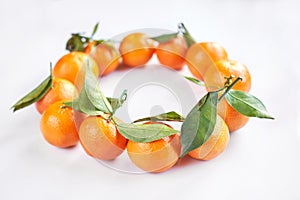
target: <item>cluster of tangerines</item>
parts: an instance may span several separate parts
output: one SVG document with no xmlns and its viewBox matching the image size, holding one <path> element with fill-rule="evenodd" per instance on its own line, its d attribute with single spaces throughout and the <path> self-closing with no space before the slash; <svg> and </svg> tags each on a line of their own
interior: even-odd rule
<svg viewBox="0 0 300 200">
<path fill-rule="evenodd" d="M 151 38 L 144 33 L 131 33 L 122 39 L 119 45 L 119 49 L 110 41 L 92 39 L 98 27 L 97 23 L 91 37 L 87 37 L 74 33 L 68 41 L 66 48 L 71 52 L 61 57 L 51 71 L 51 75 L 32 91 L 13 106 L 14 111 L 34 103 L 41 116 L 40 127 L 42 133 L 47 142 L 57 147 L 65 148 L 75 146 L 79 141 L 87 154 L 97 159 L 106 160 L 112 160 L 116 158 L 126 149 L 129 156 L 133 163 L 144 171 L 153 172 L 162 172 L 172 167 L 180 157 L 187 155 L 200 160 L 210 160 L 221 154 L 226 147 L 230 137 L 229 133 L 238 130 L 246 124 L 250 116 L 272 118 L 268 115 L 248 114 L 250 110 L 236 109 L 235 103 L 229 103 L 230 97 L 222 98 L 231 89 L 238 91 L 243 91 L 242 95 L 247 95 L 251 86 L 251 78 L 247 67 L 239 62 L 228 59 L 227 51 L 219 44 L 214 42 L 196 43 L 182 23 L 178 26 L 178 32 L 166 34 Z M 139 67 L 145 65 L 151 58 L 153 54 L 157 55 L 158 61 L 163 65 L 175 70 L 180 70 L 186 64 L 192 73 L 197 79 L 190 78 L 193 82 L 198 83 L 204 82 L 209 95 L 199 101 L 189 115 L 185 118 L 174 112 L 170 112 L 144 119 L 150 120 L 142 124 L 124 124 L 114 116 L 115 110 L 122 105 L 122 99 L 104 98 L 102 93 L 91 87 L 91 83 L 98 85 L 94 82 L 100 76 L 104 76 L 116 70 L 121 63 L 128 67 Z M 174 129 L 164 121 L 183 121 L 181 132 Z M 256 112 L 264 112 L 263 108 L 253 106 Z M 240 77 L 232 84 L 233 77 Z M 231 98 L 239 97 L 232 93 Z M 118 102 L 114 107 L 113 102 Z M 142 119 L 138 121 L 146 121 Z"/>
</svg>

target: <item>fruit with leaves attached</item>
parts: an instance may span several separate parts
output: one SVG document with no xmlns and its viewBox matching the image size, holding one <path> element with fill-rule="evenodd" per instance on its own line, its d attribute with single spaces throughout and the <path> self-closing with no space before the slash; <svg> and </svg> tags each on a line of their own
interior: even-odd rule
<svg viewBox="0 0 300 200">
<path fill-rule="evenodd" d="M 214 66 L 209 68 L 206 73 L 204 77 L 205 82 L 207 87 L 206 87 L 208 91 L 212 91 L 223 87 L 226 81 L 225 77 L 230 77 L 231 75 L 234 79 L 239 77 L 243 79 L 236 84 L 235 84 L 232 89 L 239 90 L 245 92 L 249 92 L 251 88 L 251 78 L 250 73 L 247 67 L 243 64 L 237 61 L 231 60 L 220 60 L 214 64 Z M 228 104 L 225 98 L 218 104 L 218 113 L 225 121 L 228 127 L 230 132 L 233 132 L 243 127 L 248 121 L 250 117 L 243 115 L 238 112 Z"/>
<path fill-rule="evenodd" d="M 64 100 L 71 100 L 78 97 L 78 93 L 76 87 L 69 81 L 64 79 L 58 78 L 54 78 L 52 81 L 52 88 L 44 95 L 42 99 L 41 99 L 35 103 L 36 108 L 41 115 L 51 104 L 52 104 L 57 101 Z"/>
<path fill-rule="evenodd" d="M 210 160 L 216 157 L 222 153 L 225 149 L 229 141 L 230 137 L 229 131 L 227 126 L 223 119 L 219 116 L 217 114 L 217 117 L 215 127 L 212 133 L 209 137 L 205 143 L 204 143 L 199 147 L 189 152 L 188 155 L 193 158 L 201 160 Z"/>
</svg>

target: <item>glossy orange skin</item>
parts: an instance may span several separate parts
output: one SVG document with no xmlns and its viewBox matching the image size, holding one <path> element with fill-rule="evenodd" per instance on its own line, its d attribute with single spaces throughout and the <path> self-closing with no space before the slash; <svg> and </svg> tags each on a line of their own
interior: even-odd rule
<svg viewBox="0 0 300 200">
<path fill-rule="evenodd" d="M 120 52 L 123 60 L 123 63 L 131 67 L 137 67 L 143 65 L 145 65 L 152 57 L 155 49 L 154 48 L 154 41 L 149 38 L 146 34 L 140 33 L 132 33 L 123 38 L 123 39 L 120 44 L 119 49 Z"/>
<path fill-rule="evenodd" d="M 92 116 L 85 119 L 82 123 L 79 130 L 79 136 L 81 145 L 88 155 L 90 155 L 95 158 L 103 160 L 112 160 L 116 158 L 125 150 L 127 143 L 127 139 L 122 136 L 118 131 L 115 124 L 111 121 L 109 122 L 101 116 Z"/>
<path fill-rule="evenodd" d="M 187 51 L 187 45 L 184 38 L 181 36 L 176 36 L 178 37 L 174 38 L 167 42 L 161 43 L 160 42 L 156 49 L 156 54 L 158 59 L 161 64 L 176 70 L 178 70 L 182 69 L 185 63 L 185 55 Z"/>
<path fill-rule="evenodd" d="M 224 60 L 228 59 L 228 55 L 226 51 L 223 46 L 218 43 L 214 42 L 205 42 L 201 43 L 197 43 L 192 45 L 188 50 L 186 54 L 186 62 L 189 69 L 192 74 L 197 78 L 202 81 L 204 80 L 203 78 L 208 68 L 216 62 L 220 60 Z"/>
<path fill-rule="evenodd" d="M 73 110 L 69 107 L 65 106 L 62 101 L 57 101 L 49 106 L 41 116 L 40 124 L 40 128 L 43 135 L 46 141 L 51 144 L 57 147 L 64 148 L 75 146 L 78 143 L 79 139 L 73 115 Z"/>
<path fill-rule="evenodd" d="M 225 81 L 224 77 L 228 77 L 232 74 L 234 76 L 233 81 L 238 77 L 242 77 L 242 81 L 239 81 L 233 88 L 233 89 L 242 91 L 249 92 L 251 88 L 251 76 L 249 71 L 247 67 L 243 64 L 237 61 L 229 60 L 221 60 L 217 62 L 211 67 L 207 71 L 205 75 L 204 80 L 207 85 L 207 90 L 210 91 L 215 90 L 224 86 Z M 220 116 L 224 119 L 228 127 L 230 132 L 233 132 L 243 127 L 248 122 L 249 118 L 239 113 L 228 104 L 225 98 L 218 104 L 218 112 Z"/>
<path fill-rule="evenodd" d="M 218 113 L 225 121 L 229 129 L 230 134 L 231 133 L 238 130 L 246 125 L 249 120 L 249 117 L 246 116 L 241 114 L 238 112 L 227 103 L 226 99 L 224 99 L 219 103 L 218 108 Z"/>
<path fill-rule="evenodd" d="M 96 45 L 95 46 L 94 42 L 90 42 L 86 48 L 85 48 L 84 52 L 90 55 L 96 62 L 98 66 L 99 70 L 99 74 L 100 76 L 104 76 L 114 71 L 119 66 L 120 62 L 120 57 L 121 57 L 119 53 L 115 48 L 115 47 L 107 43 L 103 43 Z"/>
<path fill-rule="evenodd" d="M 66 79 L 73 83 L 79 91 L 80 91 L 83 85 L 85 77 L 85 67 L 86 67 L 88 63 L 97 78 L 99 74 L 98 67 L 95 61 L 88 54 L 81 52 L 70 52 L 59 59 L 53 69 L 53 76 L 56 77 Z"/>
<path fill-rule="evenodd" d="M 251 88 L 251 76 L 249 71 L 247 67 L 243 64 L 237 61 L 231 60 L 221 60 L 219 61 L 214 63 L 214 65 L 210 67 L 207 71 L 205 75 L 204 80 L 207 85 L 208 92 L 209 91 L 210 91 L 221 88 L 223 87 L 226 80 L 225 77 L 229 77 L 230 75 L 234 76 L 233 80 L 234 80 L 239 77 L 241 77 L 243 81 L 240 81 L 236 84 L 234 85 L 233 89 L 242 91 L 247 92 L 249 92 Z"/>
<path fill-rule="evenodd" d="M 58 78 L 54 78 L 52 81 L 52 87 L 44 96 L 44 97 L 35 103 L 36 108 L 41 115 L 51 104 L 52 104 L 57 101 L 64 100 L 71 100 L 78 97 L 78 93 L 76 87 L 69 81 L 64 79 Z"/>
<path fill-rule="evenodd" d="M 224 151 L 228 144 L 230 137 L 229 131 L 227 126 L 226 124 L 220 116 L 217 116 L 217 119 L 214 131 L 213 132 L 206 142 L 196 149 L 188 153 L 189 156 L 196 159 L 201 160 L 210 160 L 218 156 Z"/>
<path fill-rule="evenodd" d="M 130 158 L 135 165 L 145 171 L 150 172 L 156 173 L 165 171 L 169 169 L 174 165 L 175 165 L 179 157 L 181 148 L 180 137 L 176 134 L 151 142 L 144 143 L 140 143 L 129 140 L 127 146 L 127 152 Z"/>
</svg>

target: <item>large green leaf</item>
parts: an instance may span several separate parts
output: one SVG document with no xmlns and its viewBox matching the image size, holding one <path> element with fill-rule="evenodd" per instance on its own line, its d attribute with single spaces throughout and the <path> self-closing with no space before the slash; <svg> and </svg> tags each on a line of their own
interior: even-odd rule
<svg viewBox="0 0 300 200">
<path fill-rule="evenodd" d="M 13 112 L 14 112 L 25 107 L 30 105 L 38 101 L 43 98 L 46 93 L 51 89 L 52 85 L 52 75 L 50 74 L 47 78 L 34 89 L 22 98 L 16 103 L 12 106 Z"/>
<path fill-rule="evenodd" d="M 181 158 L 189 152 L 201 146 L 209 138 L 213 131 L 215 126 L 217 113 L 218 92 L 209 92 L 203 97 L 191 111 L 187 116 L 181 128 L 181 139 L 182 149 Z"/>
<path fill-rule="evenodd" d="M 84 85 L 84 90 L 81 91 L 86 92 L 86 95 L 90 101 L 90 103 L 96 107 L 99 110 L 105 113 L 112 113 L 112 108 L 109 102 L 102 92 L 99 85 L 98 81 L 96 77 L 92 72 L 89 66 L 87 66 L 86 69 L 86 75 Z"/>
<path fill-rule="evenodd" d="M 135 142 L 150 142 L 161 139 L 161 138 L 175 134 L 179 132 L 178 130 L 175 130 L 163 124 L 117 124 L 117 128 L 120 134 L 124 136 L 126 138 Z"/>
<path fill-rule="evenodd" d="M 236 110 L 240 113 L 247 116 L 252 117 L 274 119 L 267 111 L 266 107 L 265 106 L 259 99 L 252 95 L 241 91 L 235 90 L 230 90 L 225 96 L 228 103 Z"/>
</svg>

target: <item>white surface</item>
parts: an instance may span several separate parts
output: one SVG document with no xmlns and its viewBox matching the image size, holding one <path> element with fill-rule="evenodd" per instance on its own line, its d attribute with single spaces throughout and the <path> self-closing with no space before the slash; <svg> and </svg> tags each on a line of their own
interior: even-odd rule
<svg viewBox="0 0 300 200">
<path fill-rule="evenodd" d="M 222 1 L 148 1 L 140 3 L 140 1 L 82 1 L 52 0 L 40 1 L 36 0 L 20 1 L 1 1 L 0 12 L 0 36 L 1 46 L 0 50 L 1 82 L 1 116 L 0 153 L 1 160 L 0 169 L 0 199 L 101 199 L 106 198 L 141 199 L 184 199 L 188 198 L 207 199 L 286 199 L 293 200 L 300 199 L 300 119 L 299 64 L 300 40 L 299 1 L 270 0 L 262 1 L 244 1 L 240 0 Z M 101 22 L 101 33 L 97 36 L 107 38 L 125 31 L 142 28 L 154 28 L 175 29 L 178 22 L 184 22 L 197 41 L 217 41 L 225 46 L 231 58 L 238 60 L 249 66 L 253 79 L 252 93 L 262 99 L 271 113 L 276 117 L 275 121 L 253 119 L 242 129 L 232 135 L 228 148 L 220 157 L 208 162 L 199 162 L 192 160 L 185 160 L 173 169 L 161 174 L 152 174 L 134 175 L 117 172 L 106 167 L 84 154 L 80 146 L 66 150 L 57 149 L 47 144 L 42 137 L 39 128 L 39 116 L 33 106 L 14 114 L 8 109 L 19 98 L 47 76 L 49 61 L 56 62 L 65 52 L 64 45 L 71 32 L 83 30 L 90 31 L 97 20 Z"/>
</svg>

